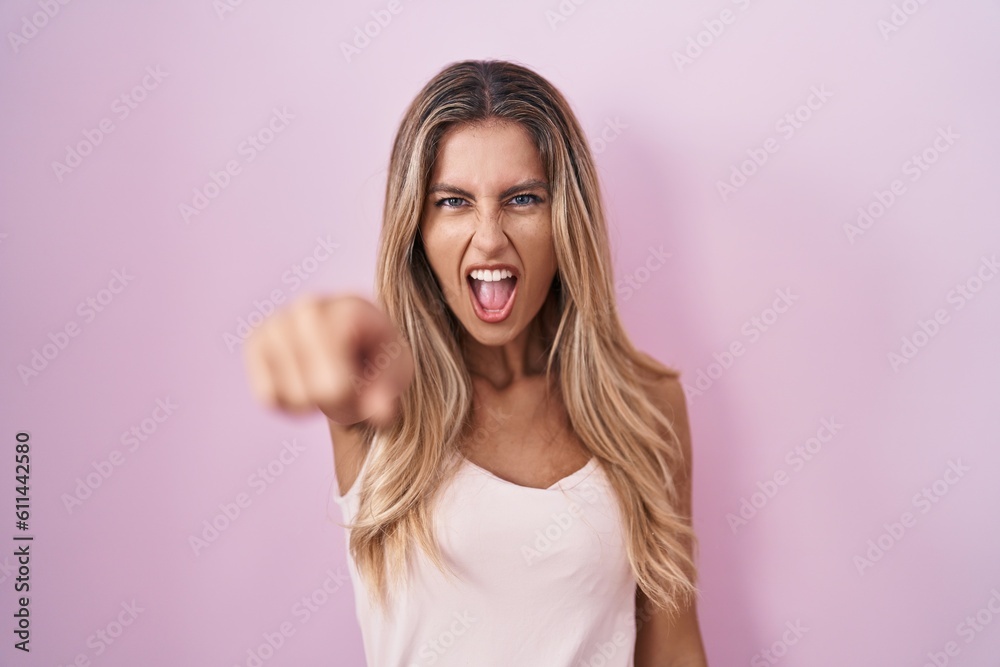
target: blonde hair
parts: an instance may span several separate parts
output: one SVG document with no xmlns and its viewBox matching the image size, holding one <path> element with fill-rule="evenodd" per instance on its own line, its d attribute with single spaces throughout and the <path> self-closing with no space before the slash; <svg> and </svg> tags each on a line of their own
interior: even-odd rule
<svg viewBox="0 0 1000 667">
<path fill-rule="evenodd" d="M 535 141 L 551 187 L 551 223 L 558 270 L 546 300 L 531 327 L 538 327 L 547 352 L 546 381 L 561 395 L 574 433 L 604 469 L 617 496 L 628 555 L 638 586 L 655 606 L 675 611 L 696 596 L 695 537 L 676 472 L 684 470 L 684 453 L 670 419 L 650 398 L 649 387 L 659 380 L 678 377 L 678 372 L 637 351 L 630 343 L 615 305 L 608 237 L 596 170 L 587 140 L 567 101 L 545 78 L 518 64 L 494 60 L 467 60 L 448 65 L 425 85 L 404 114 L 391 152 L 376 270 L 375 298 L 412 347 L 414 381 L 401 397 L 399 418 L 381 430 L 366 422 L 358 426 L 368 459 L 359 492 L 359 509 L 350 530 L 349 549 L 374 603 L 384 606 L 388 588 L 402 582 L 409 567 L 407 548 L 414 540 L 442 571 L 448 571 L 432 532 L 430 509 L 435 492 L 455 472 L 454 454 L 471 431 L 473 385 L 461 351 L 462 327 L 448 307 L 427 259 L 418 231 L 428 183 L 443 134 L 452 126 L 493 122 L 519 122 Z"/>
</svg>

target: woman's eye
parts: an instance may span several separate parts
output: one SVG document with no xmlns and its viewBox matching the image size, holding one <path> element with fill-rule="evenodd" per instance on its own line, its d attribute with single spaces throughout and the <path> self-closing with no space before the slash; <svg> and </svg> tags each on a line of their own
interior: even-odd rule
<svg viewBox="0 0 1000 667">
<path fill-rule="evenodd" d="M 522 194 L 514 196 L 511 201 L 520 206 L 528 205 L 534 203 L 541 202 L 541 200 L 538 196 L 531 194 Z"/>
<path fill-rule="evenodd" d="M 537 203 L 541 203 L 543 200 L 535 194 L 520 194 L 511 198 L 510 202 L 519 207 L 528 206 Z M 438 207 L 453 208 L 461 207 L 465 200 L 460 197 L 448 197 L 437 200 L 434 204 Z"/>
</svg>

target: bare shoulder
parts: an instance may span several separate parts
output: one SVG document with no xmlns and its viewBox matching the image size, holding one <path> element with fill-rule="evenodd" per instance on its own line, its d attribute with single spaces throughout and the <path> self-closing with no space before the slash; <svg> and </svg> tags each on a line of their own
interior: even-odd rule
<svg viewBox="0 0 1000 667">
<path fill-rule="evenodd" d="M 684 461 L 683 467 L 676 471 L 675 477 L 680 493 L 682 509 L 685 513 L 690 512 L 692 467 L 692 451 L 691 436 L 686 397 L 680 378 L 680 372 L 663 364 L 647 354 L 639 352 L 648 367 L 647 396 L 667 418 L 677 436 Z"/>
<path fill-rule="evenodd" d="M 342 496 L 352 487 L 360 472 L 366 451 L 364 445 L 360 427 L 362 422 L 348 426 L 339 424 L 327 418 L 327 421 L 332 441 L 334 465 L 340 496 Z"/>
<path fill-rule="evenodd" d="M 639 354 L 644 364 L 646 383 L 649 398 L 675 423 L 675 428 L 682 427 L 686 432 L 688 425 L 686 399 L 679 371 L 660 362 L 653 357 L 640 351 Z"/>
<path fill-rule="evenodd" d="M 637 588 L 637 636 L 634 660 L 636 667 L 664 664 L 676 664 L 704 667 L 707 663 L 697 615 L 696 602 L 692 601 L 674 616 L 663 610 L 658 610 L 650 603 L 641 589 Z M 675 477 L 680 505 L 678 509 L 683 516 L 691 517 L 692 468 L 691 437 L 686 398 L 679 371 L 664 365 L 649 355 L 640 352 L 648 381 L 648 397 L 670 421 L 679 441 L 685 464 L 675 472 Z"/>
</svg>

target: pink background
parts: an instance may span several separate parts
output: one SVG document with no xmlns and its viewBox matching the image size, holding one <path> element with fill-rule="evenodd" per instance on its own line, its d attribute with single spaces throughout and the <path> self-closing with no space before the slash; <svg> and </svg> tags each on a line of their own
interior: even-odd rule
<svg viewBox="0 0 1000 667">
<path fill-rule="evenodd" d="M 264 665 L 361 665 L 363 658 L 347 571 L 340 509 L 328 500 L 334 481 L 330 442 L 322 417 L 293 419 L 258 408 L 247 387 L 240 349 L 225 339 L 276 291 L 284 302 L 302 293 L 356 290 L 370 295 L 389 147 L 404 108 L 427 79 L 455 59 L 493 57 L 518 60 L 547 77 L 569 98 L 596 151 L 610 218 L 616 278 L 640 286 L 619 296 L 626 325 L 640 348 L 681 369 L 690 385 L 702 371 L 715 377 L 701 395 L 689 394 L 695 457 L 695 515 L 701 540 L 702 632 L 712 666 L 772 664 L 760 652 L 774 649 L 780 665 L 923 665 L 932 653 L 953 666 L 994 665 L 1000 648 L 1000 576 L 998 441 L 1000 282 L 983 262 L 1000 254 L 997 187 L 1000 5 L 988 1 L 896 3 L 898 31 L 884 32 L 895 10 L 890 0 L 642 3 L 605 0 L 483 3 L 389 2 L 243 2 L 221 15 L 212 2 L 72 2 L 45 18 L 46 1 L 11 0 L 2 4 L 0 208 L 3 530 L 0 564 L 2 665 L 68 665 L 82 653 L 96 665 L 239 665 L 284 623 L 295 630 Z M 30 658 L 12 649 L 14 434 L 31 432 L 32 637 Z M 251 503 L 198 555 L 188 541 L 242 493 Z M 180 211 L 232 159 L 241 171 L 187 222 Z M 75 168 L 59 177 L 52 166 L 106 119 L 113 127 Z M 901 181 L 889 209 L 851 243 L 843 226 Z M 68 509 L 63 500 L 117 449 L 120 463 L 90 496 Z M 18 369 L 73 323 L 78 327 L 40 373 L 23 380 Z M 804 465 L 787 456 L 819 432 L 825 417 L 843 425 Z M 251 162 L 244 140 L 267 127 L 275 107 L 292 115 Z M 142 611 L 110 646 L 90 640 L 133 601 Z M 753 153 L 768 159 L 724 200 L 716 187 Z M 341 50 L 374 16 L 392 17 L 349 62 Z M 855 564 L 883 534 L 884 555 L 862 571 Z M 891 366 L 906 337 L 922 344 L 908 363 Z M 730 527 L 744 499 L 759 506 L 744 526 Z M 692 39 L 707 45 L 684 66 L 674 60 Z M 767 312 L 780 289 L 796 297 L 785 313 Z M 940 154 L 933 148 L 939 127 L 958 135 Z M 931 338 L 917 333 L 941 308 L 944 320 Z M 915 173 L 906 162 L 925 151 L 936 162 Z M 273 462 L 292 439 L 301 449 L 286 465 Z M 797 109 L 803 119 L 792 135 L 778 122 Z M 270 463 L 281 474 L 264 483 L 252 475 Z M 791 645 L 785 623 L 809 629 Z M 671 254 L 662 266 L 651 262 L 651 247 Z M 121 101 L 146 79 L 132 110 Z M 323 599 L 306 619 L 300 599 Z M 144 441 L 121 437 L 145 422 Z M 943 482 L 951 461 L 968 470 Z M 805 107 L 814 86 L 830 95 Z M 163 421 L 157 400 L 177 405 Z M 744 352 L 730 360 L 723 354 L 736 341 Z M 914 519 L 890 536 L 905 511 Z M 955 289 L 980 289 L 968 302 Z M 295 265 L 312 272 L 296 284 Z M 104 298 L 100 313 L 84 304 Z"/>
</svg>

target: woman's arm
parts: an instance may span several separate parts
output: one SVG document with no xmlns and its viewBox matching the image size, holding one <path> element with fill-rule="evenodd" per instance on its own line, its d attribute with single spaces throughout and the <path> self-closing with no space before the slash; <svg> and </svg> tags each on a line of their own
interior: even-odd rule
<svg viewBox="0 0 1000 667">
<path fill-rule="evenodd" d="M 702 643 L 695 604 L 686 607 L 679 615 L 671 617 L 664 611 L 657 611 L 641 591 L 637 589 L 636 603 L 637 627 L 637 636 L 634 663 L 635 667 L 707 667 L 707 660 Z"/>
<path fill-rule="evenodd" d="M 657 610 L 637 586 L 636 603 L 637 632 L 634 667 L 707 667 L 707 659 L 702 642 L 695 603 L 691 603 L 675 616 L 670 616 L 667 611 Z M 684 392 L 679 379 L 673 378 L 661 382 L 653 399 L 672 419 L 673 426 L 680 440 L 686 466 L 677 476 L 676 481 L 680 495 L 682 512 L 691 517 L 691 490 L 692 468 L 691 439 Z"/>
</svg>

